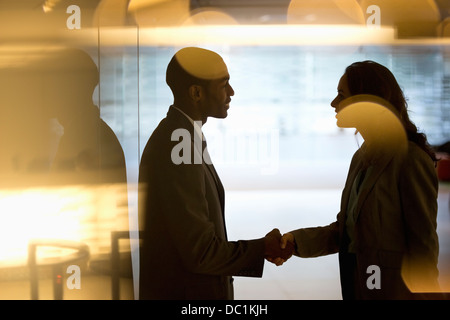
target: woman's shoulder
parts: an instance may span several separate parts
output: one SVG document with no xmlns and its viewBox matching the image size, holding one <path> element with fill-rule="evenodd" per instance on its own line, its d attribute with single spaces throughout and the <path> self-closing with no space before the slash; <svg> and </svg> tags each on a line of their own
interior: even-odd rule
<svg viewBox="0 0 450 320">
<path fill-rule="evenodd" d="M 408 150 L 407 152 L 408 158 L 419 159 L 431 162 L 431 163 L 434 162 L 431 158 L 429 154 L 422 148 L 416 143 L 411 141 L 408 141 Z"/>
<path fill-rule="evenodd" d="M 417 167 L 426 167 L 430 169 L 434 170 L 435 166 L 435 163 L 428 153 L 424 150 L 417 144 L 414 142 L 408 141 L 408 149 L 405 157 L 402 162 L 404 168 Z"/>
</svg>

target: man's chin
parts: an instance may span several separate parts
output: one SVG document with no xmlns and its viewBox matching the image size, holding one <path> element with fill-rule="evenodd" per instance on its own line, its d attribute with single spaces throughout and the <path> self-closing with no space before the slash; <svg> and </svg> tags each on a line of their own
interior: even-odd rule
<svg viewBox="0 0 450 320">
<path fill-rule="evenodd" d="M 228 114 L 228 113 L 225 109 L 225 111 L 219 114 L 213 116 L 211 117 L 219 119 L 223 119 L 227 118 Z"/>
</svg>

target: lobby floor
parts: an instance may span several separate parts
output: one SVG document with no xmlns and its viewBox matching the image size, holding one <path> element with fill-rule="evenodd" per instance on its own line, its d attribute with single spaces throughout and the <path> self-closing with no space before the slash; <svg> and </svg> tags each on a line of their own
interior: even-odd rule
<svg viewBox="0 0 450 320">
<path fill-rule="evenodd" d="M 324 190 L 286 190 L 264 191 L 235 191 L 227 192 L 226 208 L 227 216 L 227 227 L 230 240 L 247 239 L 261 237 L 274 228 L 279 228 L 282 233 L 303 227 L 326 225 L 334 221 L 339 207 L 341 190 L 335 189 Z M 322 257 L 305 259 L 293 257 L 283 265 L 278 267 L 266 261 L 262 279 L 235 277 L 235 299 L 301 300 L 305 299 L 336 300 L 341 299 L 338 261 L 338 256 L 335 254 Z M 449 203 L 450 187 L 441 185 L 438 201 L 439 208 L 438 215 L 438 232 L 440 245 L 439 268 L 441 289 L 450 292 L 450 216 Z"/>
<path fill-rule="evenodd" d="M 328 189 L 253 190 L 229 190 L 226 194 L 226 215 L 229 240 L 250 239 L 262 237 L 273 228 L 277 228 L 283 233 L 302 227 L 326 225 L 334 221 L 339 207 L 341 190 L 336 188 Z M 340 300 L 341 297 L 337 254 L 322 257 L 305 259 L 293 257 L 283 265 L 278 267 L 266 261 L 262 278 L 235 277 L 235 300 Z M 450 213 L 449 208 L 450 186 L 442 185 L 439 192 L 438 232 L 440 244 L 439 266 L 441 287 L 446 291 L 450 291 Z M 64 290 L 64 299 L 111 299 L 111 282 L 108 276 L 92 276 L 83 275 L 82 290 Z M 0 299 L 30 299 L 29 281 L 0 281 Z M 53 299 L 52 284 L 48 279 L 40 282 L 40 299 Z M 121 298 L 127 299 L 132 298 L 131 280 L 121 279 Z"/>
</svg>

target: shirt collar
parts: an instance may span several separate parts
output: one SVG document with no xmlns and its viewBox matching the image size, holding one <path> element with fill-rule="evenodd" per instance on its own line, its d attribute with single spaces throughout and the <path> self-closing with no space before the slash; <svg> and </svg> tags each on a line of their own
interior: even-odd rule
<svg viewBox="0 0 450 320">
<path fill-rule="evenodd" d="M 182 114 L 190 121 L 193 126 L 196 133 L 203 139 L 202 126 L 202 122 L 200 121 L 195 121 L 189 116 L 187 114 L 177 107 L 172 105 L 172 107 L 179 111 Z"/>
</svg>

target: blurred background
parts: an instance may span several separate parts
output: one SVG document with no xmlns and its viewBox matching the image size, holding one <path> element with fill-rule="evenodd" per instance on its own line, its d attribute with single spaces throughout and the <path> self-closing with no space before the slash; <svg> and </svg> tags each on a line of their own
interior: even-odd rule
<svg viewBox="0 0 450 320">
<path fill-rule="evenodd" d="M 338 80 L 351 62 L 371 59 L 385 65 L 394 73 L 408 100 L 410 117 L 440 153 L 438 172 L 440 180 L 438 226 L 440 245 L 439 264 L 441 287 L 450 292 L 450 234 L 448 145 L 450 134 L 450 2 L 445 0 L 53 0 L 0 1 L 0 201 L 0 299 L 137 299 L 139 270 L 137 200 L 139 159 L 149 137 L 172 103 L 172 95 L 165 82 L 165 70 L 173 54 L 183 46 L 197 46 L 214 50 L 223 57 L 228 66 L 234 91 L 228 117 L 224 120 L 209 119 L 204 129 L 212 159 L 226 189 L 226 219 L 230 240 L 259 238 L 275 227 L 285 232 L 302 227 L 325 225 L 335 220 L 351 156 L 364 141 L 353 130 L 338 128 L 330 103 L 336 95 Z M 337 255 L 311 259 L 294 258 L 279 268 L 266 262 L 263 279 L 235 278 L 236 299 L 341 299 Z"/>
</svg>

